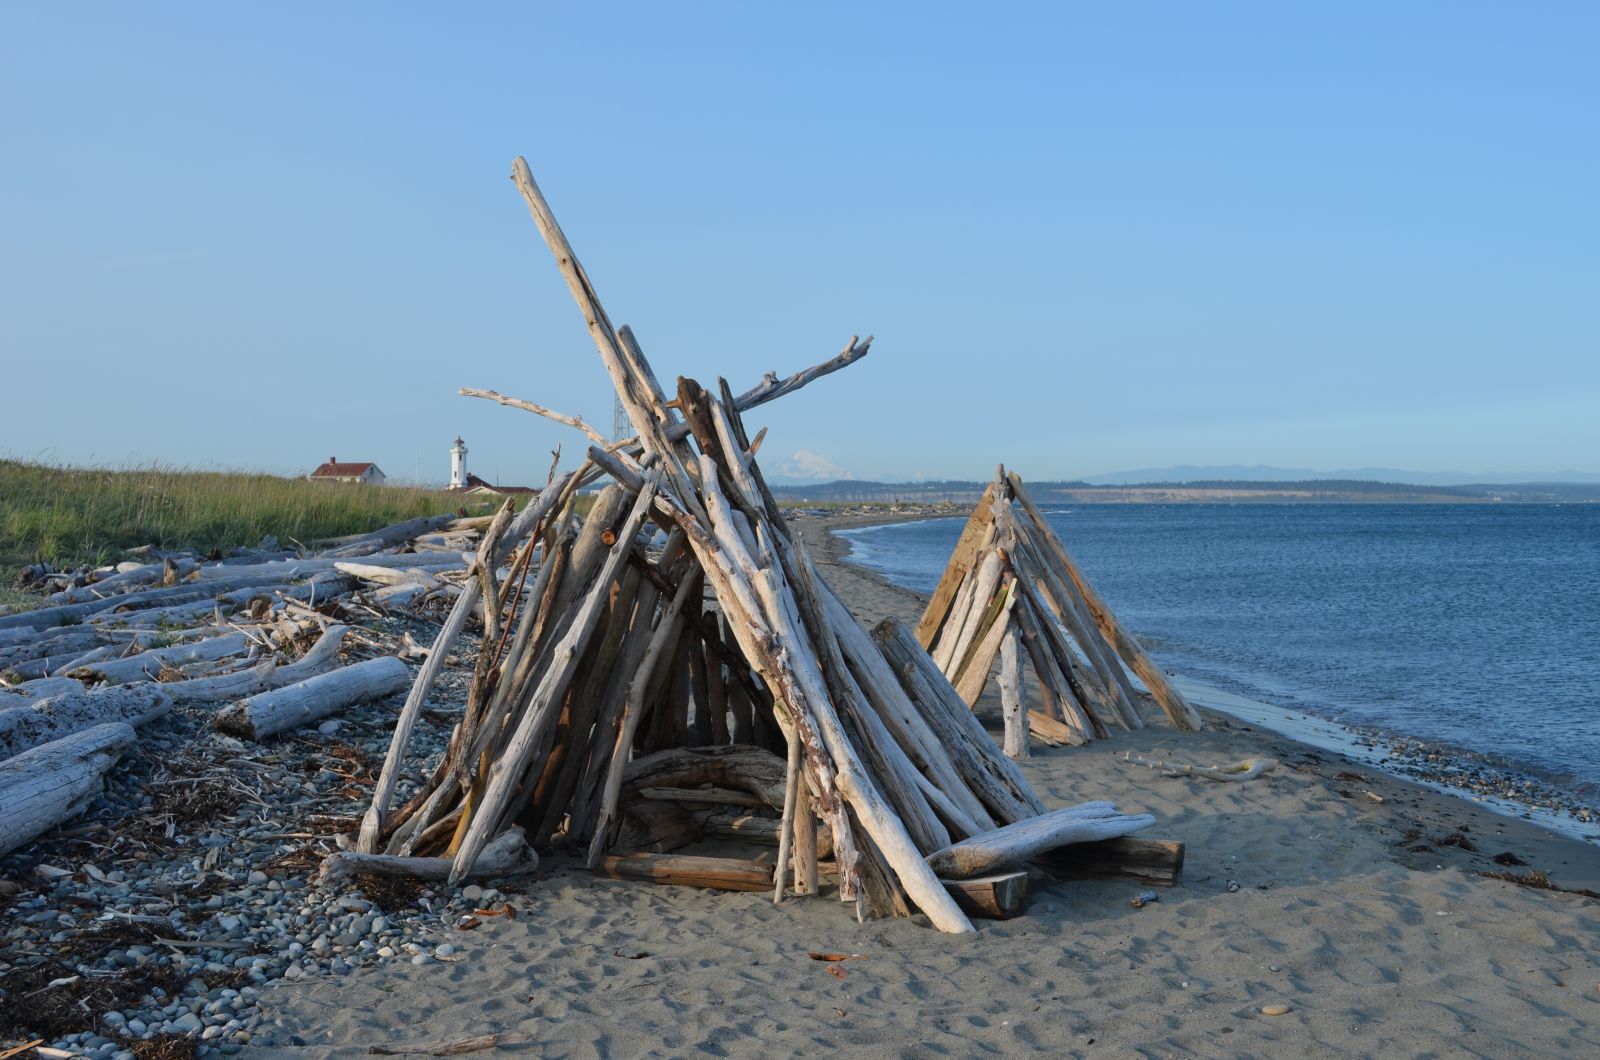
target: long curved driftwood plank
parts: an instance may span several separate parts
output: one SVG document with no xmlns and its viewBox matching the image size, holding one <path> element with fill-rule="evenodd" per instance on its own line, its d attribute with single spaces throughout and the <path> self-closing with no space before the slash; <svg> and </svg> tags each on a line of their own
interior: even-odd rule
<svg viewBox="0 0 1600 1060">
<path fill-rule="evenodd" d="M 928 863 L 942 878 L 963 879 L 994 872 L 1005 867 L 1017 865 L 1039 854 L 1072 844 L 1100 841 L 1128 835 L 1156 823 L 1150 814 L 1118 815 L 1110 803 L 1093 802 L 1057 810 L 970 838 L 928 856 Z"/>
</svg>

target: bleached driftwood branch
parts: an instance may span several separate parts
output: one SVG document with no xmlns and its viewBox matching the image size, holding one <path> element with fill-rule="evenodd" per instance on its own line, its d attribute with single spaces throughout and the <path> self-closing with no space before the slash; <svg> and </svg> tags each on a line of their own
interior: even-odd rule
<svg viewBox="0 0 1600 1060">
<path fill-rule="evenodd" d="M 1235 763 L 1211 767 L 1172 763 L 1161 760 L 1148 758 L 1128 752 L 1124 759 L 1132 764 L 1163 770 L 1168 775 L 1190 775 L 1221 782 L 1241 782 L 1254 779 L 1276 768 L 1279 761 L 1269 758 L 1248 758 Z"/>
</svg>

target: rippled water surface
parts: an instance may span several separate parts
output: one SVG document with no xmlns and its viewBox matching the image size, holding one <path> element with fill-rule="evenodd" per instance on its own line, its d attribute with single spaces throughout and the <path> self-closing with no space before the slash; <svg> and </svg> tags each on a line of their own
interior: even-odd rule
<svg viewBox="0 0 1600 1060">
<path fill-rule="evenodd" d="M 1600 505 L 1105 505 L 1053 510 L 1047 516 L 1069 550 L 1123 621 L 1138 632 L 1164 667 L 1270 702 L 1460 747 L 1540 772 L 1592 799 L 1600 794 Z M 934 587 L 965 520 L 949 519 L 848 530 L 856 560 L 925 593 Z"/>
</svg>

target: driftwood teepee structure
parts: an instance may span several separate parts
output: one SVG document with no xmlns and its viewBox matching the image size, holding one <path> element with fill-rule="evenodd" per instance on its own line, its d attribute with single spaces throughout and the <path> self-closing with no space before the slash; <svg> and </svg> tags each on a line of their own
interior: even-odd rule
<svg viewBox="0 0 1600 1060">
<path fill-rule="evenodd" d="M 1025 757 L 1029 732 L 1047 743 L 1080 745 L 1108 735 L 1108 725 L 1135 730 L 1144 726 L 1135 705 L 1136 694 L 1123 663 L 1132 669 L 1178 729 L 1192 732 L 1202 727 L 1199 717 L 1097 594 L 1027 494 L 1021 479 L 1001 467 L 975 508 L 915 631 L 916 638 L 969 706 L 976 703 L 988 681 L 996 655 L 1000 657 L 999 687 L 1005 724 L 1005 754 Z M 1045 709 L 1030 709 L 1025 700 L 1022 678 L 1022 656 L 1031 661 Z"/>
<path fill-rule="evenodd" d="M 615 329 L 522 158 L 512 174 L 585 319 L 636 436 L 609 444 L 579 419 L 488 391 L 474 393 L 569 423 L 595 440 L 582 467 L 553 481 L 525 511 L 502 510 L 480 544 L 474 577 L 458 599 L 406 701 L 353 851 L 336 856 L 340 870 L 400 861 L 403 871 L 460 877 L 530 865 L 529 842 L 563 841 L 602 874 L 726 888 L 817 891 L 821 857 L 830 855 L 840 897 L 872 915 L 905 914 L 913 904 L 943 931 L 971 931 L 963 906 L 1006 904 L 1026 882 L 1015 870 L 974 881 L 1066 843 L 1116 838 L 1153 823 L 1148 815 L 1124 816 L 1102 801 L 1049 812 L 905 627 L 891 621 L 869 633 L 848 611 L 813 565 L 767 489 L 740 414 L 860 358 L 868 345 L 853 339 L 838 357 L 780 382 L 774 375 L 742 396 L 680 378 L 670 398 L 628 328 Z M 446 655 L 467 622 L 480 612 L 485 633 L 465 712 L 437 769 L 396 805 L 412 729 Z M 713 807 L 689 826 L 703 834 L 764 834 L 778 840 L 777 860 L 668 856 L 676 806 Z M 579 520 L 580 489 L 608 477 L 612 480 Z"/>
</svg>

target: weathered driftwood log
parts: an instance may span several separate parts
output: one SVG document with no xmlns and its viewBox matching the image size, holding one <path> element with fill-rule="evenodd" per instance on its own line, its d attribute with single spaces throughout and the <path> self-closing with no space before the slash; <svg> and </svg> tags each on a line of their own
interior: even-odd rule
<svg viewBox="0 0 1600 1060">
<path fill-rule="evenodd" d="M 403 543 L 421 535 L 441 529 L 455 520 L 453 513 L 435 516 L 420 517 L 388 527 L 325 551 L 326 556 L 361 556 Z"/>
<path fill-rule="evenodd" d="M 374 565 L 353 561 L 341 561 L 335 565 L 337 570 L 354 578 L 387 586 L 418 585 L 427 588 L 437 587 L 441 582 L 431 572 L 419 566 L 400 568 Z"/>
<path fill-rule="evenodd" d="M 406 583 L 395 585 L 384 585 L 374 590 L 367 598 L 369 603 L 382 608 L 392 610 L 400 610 L 415 606 L 433 590 L 421 583 Z M 488 637 L 491 642 L 496 639 L 493 635 Z"/>
<path fill-rule="evenodd" d="M 370 1045 L 368 1049 L 369 1054 L 395 1056 L 414 1055 L 451 1056 L 492 1049 L 502 1046 L 527 1045 L 535 1039 L 530 1035 L 518 1032 L 495 1032 L 456 1039 L 429 1041 L 415 1041 Z"/>
<path fill-rule="evenodd" d="M 1029 889 L 1029 873 L 1023 869 L 1011 872 L 958 880 L 941 880 L 947 890 L 967 914 L 983 918 L 1005 920 L 1019 916 L 1025 907 Z"/>
<path fill-rule="evenodd" d="M 337 656 L 349 627 L 336 625 L 328 628 L 302 658 L 290 664 L 279 665 L 271 659 L 254 667 L 216 676 L 164 683 L 161 687 L 178 702 L 218 702 L 242 699 L 270 689 L 284 687 L 328 671 L 337 663 Z"/>
<path fill-rule="evenodd" d="M 1219 782 L 1245 782 L 1255 779 L 1276 768 L 1279 763 L 1275 758 L 1247 758 L 1234 763 L 1214 766 L 1199 766 L 1148 758 L 1128 752 L 1124 759 L 1132 764 L 1160 770 L 1166 775 L 1173 776 L 1183 775 L 1199 777 Z"/>
<path fill-rule="evenodd" d="M 255 740 L 303 725 L 361 702 L 381 698 L 403 690 L 409 682 L 409 669 L 397 657 L 384 656 L 334 670 L 276 690 L 260 693 L 223 709 L 216 714 L 215 725 L 219 730 L 241 738 Z"/>
<path fill-rule="evenodd" d="M 61 605 L 85 602 L 100 599 L 110 595 L 123 594 L 138 588 L 160 583 L 166 575 L 166 565 L 161 562 L 140 564 L 128 570 L 119 572 L 81 586 L 72 587 L 49 595 L 45 599 L 49 605 Z M 195 560 L 186 558 L 173 560 L 173 573 L 179 578 L 186 576 L 199 566 Z"/>
<path fill-rule="evenodd" d="M 48 697 L 83 690 L 83 683 L 66 677 L 47 677 L 11 685 L 0 686 L 0 709 L 36 702 Z"/>
<path fill-rule="evenodd" d="M 77 690 L 35 701 L 10 709 L 0 710 L 0 761 L 74 733 L 107 723 L 118 722 L 137 727 L 170 713 L 173 701 L 161 684 L 140 683 L 135 685 L 115 686 L 85 691 L 80 684 Z"/>
<path fill-rule="evenodd" d="M 55 825 L 79 814 L 101 790 L 103 775 L 135 741 L 134 729 L 123 723 L 108 723 L 78 732 L 0 762 L 0 855 L 12 851 Z"/>
<path fill-rule="evenodd" d="M 952 611 L 951 618 L 931 656 L 947 677 L 954 681 L 967 651 L 980 626 L 1000 584 L 1005 568 L 1001 553 L 997 550 L 987 554 L 971 582 L 972 590 L 966 601 L 963 614 Z"/>
<path fill-rule="evenodd" d="M 0 646 L 0 670 L 17 667 L 21 664 L 48 657 L 59 658 L 88 650 L 100 643 L 98 631 L 90 627 L 78 625 L 44 630 L 20 629 L 6 632 L 20 634 L 4 646 Z M 37 677 L 49 672 L 47 668 L 38 673 L 24 675 L 28 677 Z"/>
<path fill-rule="evenodd" d="M 1008 628 L 1000 647 L 1001 662 L 1000 689 L 1004 727 L 1004 753 L 1011 758 L 1024 758 L 1028 756 L 1028 739 L 1029 727 L 1023 695 L 1020 664 L 1020 634 L 1013 624 Z"/>
<path fill-rule="evenodd" d="M 1082 731 L 1040 711 L 1029 709 L 1027 713 L 1027 723 L 1031 736 L 1050 746 L 1084 746 L 1088 741 Z"/>
<path fill-rule="evenodd" d="M 332 883 L 360 874 L 410 877 L 423 880 L 442 881 L 450 876 L 452 859 L 439 857 L 407 857 L 340 851 L 324 859 L 318 877 L 319 883 Z M 539 865 L 538 855 L 527 845 L 522 829 L 512 827 L 485 846 L 472 865 L 461 874 L 463 878 L 491 879 L 534 873 Z"/>
<path fill-rule="evenodd" d="M 331 556 L 277 560 L 244 566 L 205 565 L 195 571 L 188 585 L 198 585 L 219 591 L 223 588 L 238 588 L 246 585 L 299 580 L 336 570 L 341 559 Z M 364 565 L 404 569 L 416 567 L 429 571 L 463 569 L 471 562 L 472 553 L 426 552 L 361 556 Z"/>
<path fill-rule="evenodd" d="M 963 841 L 928 856 L 928 862 L 941 876 L 954 879 L 970 878 L 1024 862 L 1044 852 L 1071 844 L 1097 841 L 1124 836 L 1155 823 L 1155 818 L 1150 814 L 1118 815 L 1110 803 L 1092 802 L 1049 812 Z"/>
<path fill-rule="evenodd" d="M 244 633 L 234 633 L 147 651 L 130 657 L 93 663 L 67 675 L 83 681 L 99 680 L 114 684 L 138 681 L 155 681 L 164 667 L 178 667 L 192 663 L 214 661 L 247 651 L 251 642 Z"/>
<path fill-rule="evenodd" d="M 120 654 L 119 646 L 110 644 L 103 644 L 97 647 L 78 655 L 56 668 L 55 672 L 63 676 L 78 667 L 105 659 L 113 658 Z"/>
<path fill-rule="evenodd" d="M 1037 856 L 1032 860 L 1053 877 L 1060 879 L 1127 879 L 1160 886 L 1173 886 L 1180 880 L 1185 858 L 1185 845 L 1180 841 L 1122 837 L 1096 842 L 1075 844 Z"/>
<path fill-rule="evenodd" d="M 774 872 L 772 866 L 741 859 L 684 855 L 633 853 L 603 856 L 594 871 L 599 875 L 617 879 L 642 881 L 666 885 L 687 886 L 736 891 L 768 891 L 774 886 Z"/>
<path fill-rule="evenodd" d="M 335 560 L 282 561 L 243 566 L 218 565 L 197 570 L 192 579 L 173 585 L 98 598 L 83 602 L 43 608 L 0 617 L 0 629 L 27 627 L 42 630 L 83 621 L 102 612 L 139 610 L 198 602 L 214 598 L 218 593 L 252 587 L 265 588 L 331 568 Z M 374 557 L 374 560 L 399 558 L 413 563 L 418 557 Z"/>
<path fill-rule="evenodd" d="M 16 628 L 0 628 L 0 649 L 8 648 L 15 645 L 27 642 L 40 634 L 42 632 L 31 627 L 18 627 Z"/>
</svg>

